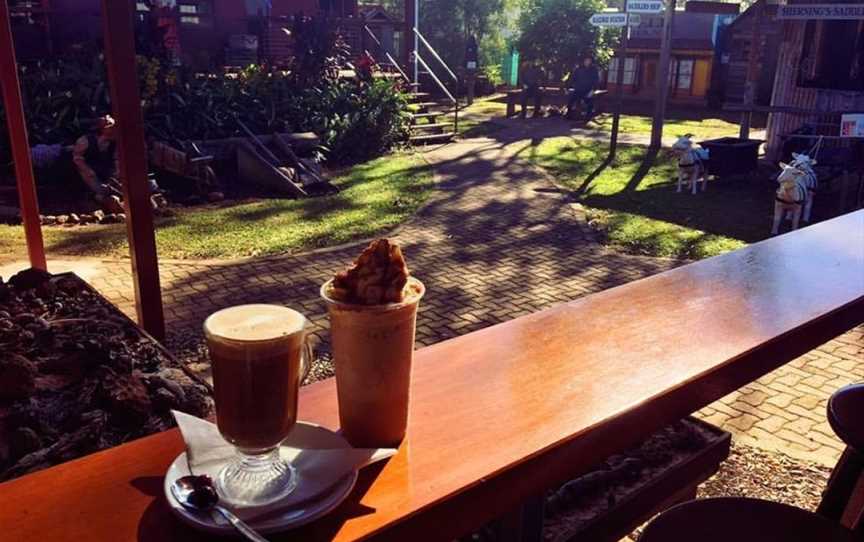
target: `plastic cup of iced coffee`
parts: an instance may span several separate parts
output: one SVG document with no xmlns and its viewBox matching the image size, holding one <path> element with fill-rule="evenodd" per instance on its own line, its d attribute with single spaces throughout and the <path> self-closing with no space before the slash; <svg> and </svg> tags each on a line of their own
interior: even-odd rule
<svg viewBox="0 0 864 542">
<path fill-rule="evenodd" d="M 372 282 L 372 296 L 346 295 L 338 279 L 328 281 L 321 287 L 321 295 L 328 305 L 341 430 L 352 445 L 359 447 L 395 447 L 403 440 L 407 429 L 410 394 L 410 382 L 414 350 L 417 310 L 426 288 L 417 278 L 407 276 L 407 266 L 403 280 L 395 282 L 399 292 L 378 296 L 379 283 Z"/>
</svg>

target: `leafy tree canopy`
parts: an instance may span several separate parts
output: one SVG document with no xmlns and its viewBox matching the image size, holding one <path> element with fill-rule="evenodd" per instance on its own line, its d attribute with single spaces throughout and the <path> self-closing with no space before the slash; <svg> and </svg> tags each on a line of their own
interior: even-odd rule
<svg viewBox="0 0 864 542">
<path fill-rule="evenodd" d="M 499 63 L 507 47 L 506 36 L 515 32 L 515 18 L 512 13 L 523 0 L 420 0 L 420 30 L 451 68 L 456 69 L 464 66 L 464 58 L 465 48 L 469 37 L 474 36 L 478 40 L 481 65 L 490 65 Z M 427 54 L 423 57 L 432 56 Z"/>
<path fill-rule="evenodd" d="M 613 53 L 613 48 L 617 43 L 619 31 L 610 29 L 604 30 L 591 25 L 589 21 L 591 15 L 604 9 L 607 3 L 602 0 L 527 0 L 522 10 L 519 22 L 520 31 L 517 46 L 524 61 L 539 63 L 553 80 L 561 80 L 586 55 L 592 55 L 599 66 L 606 66 Z"/>
</svg>

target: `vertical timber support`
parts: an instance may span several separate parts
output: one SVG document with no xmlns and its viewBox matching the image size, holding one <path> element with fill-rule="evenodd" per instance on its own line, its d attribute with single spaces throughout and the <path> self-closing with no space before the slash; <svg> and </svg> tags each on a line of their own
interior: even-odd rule
<svg viewBox="0 0 864 542">
<path fill-rule="evenodd" d="M 404 0 L 404 39 L 403 62 L 412 77 L 414 82 L 416 82 L 416 71 L 413 67 L 417 64 L 413 59 L 416 52 L 417 44 L 417 39 L 414 31 L 416 16 L 416 5 L 415 0 Z"/>
<path fill-rule="evenodd" d="M 611 130 L 608 160 L 610 162 L 615 159 L 617 152 L 619 128 L 620 119 L 623 102 L 623 92 L 625 69 L 627 59 L 630 29 L 629 14 L 627 23 L 622 29 L 621 43 L 618 56 L 619 61 L 617 65 L 615 99 L 615 110 Z M 625 0 L 624 5 L 624 13 L 628 13 L 627 4 Z"/>
<path fill-rule="evenodd" d="M 657 94 L 652 129 L 650 148 L 656 150 L 662 146 L 662 138 L 667 99 L 669 90 L 669 71 L 671 62 L 672 34 L 676 4 L 676 0 L 667 0 L 664 14 L 664 18 L 657 84 Z"/>
<path fill-rule="evenodd" d="M 127 217 L 127 228 L 136 298 L 136 307 L 139 324 L 149 333 L 159 340 L 164 340 L 165 331 L 153 218 L 148 181 L 147 156 L 137 74 L 134 33 L 134 14 L 135 2 L 131 0 L 102 0 L 102 15 L 106 57 L 106 65 L 111 93 L 112 109 L 117 122 L 117 145 L 119 156 L 119 172 L 123 187 Z"/>
<path fill-rule="evenodd" d="M 742 112 L 739 138 L 745 140 L 749 138 L 752 116 L 752 109 L 755 103 L 757 86 L 758 66 L 762 51 L 762 31 L 763 21 L 765 14 L 765 1 L 761 0 L 755 7 L 756 11 L 752 28 L 745 85 L 744 100 L 745 105 L 748 106 L 748 110 Z"/>
<path fill-rule="evenodd" d="M 2 88 L 3 104 L 6 114 L 22 218 L 30 264 L 33 268 L 47 270 L 46 259 L 42 234 L 31 154 L 17 71 L 17 66 L 11 29 L 8 5 L 5 0 L 0 0 L 0 84 Z"/>
</svg>

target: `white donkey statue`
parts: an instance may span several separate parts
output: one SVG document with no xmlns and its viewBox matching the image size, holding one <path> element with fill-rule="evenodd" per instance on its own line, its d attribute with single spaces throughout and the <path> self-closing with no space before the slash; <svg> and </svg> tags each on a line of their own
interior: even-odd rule
<svg viewBox="0 0 864 542">
<path fill-rule="evenodd" d="M 775 194 L 775 203 L 773 225 L 771 233 L 775 236 L 779 231 L 780 224 L 786 214 L 791 214 L 793 231 L 798 228 L 800 219 L 808 198 L 808 188 L 805 179 L 807 175 L 803 170 L 798 167 L 780 162 L 782 170 L 778 178 L 779 187 Z"/>
<path fill-rule="evenodd" d="M 807 197 L 804 206 L 802 217 L 803 221 L 809 223 L 811 219 L 811 214 L 816 192 L 818 187 L 818 178 L 813 167 L 818 163 L 807 154 L 792 153 L 793 161 L 789 164 L 805 173 L 804 181 L 807 188 Z"/>
<path fill-rule="evenodd" d="M 702 182 L 702 191 L 705 191 L 707 187 L 707 178 L 704 165 L 703 160 L 707 158 L 703 153 L 694 148 L 692 140 L 693 134 L 688 134 L 680 136 L 671 149 L 673 154 L 678 160 L 678 170 L 677 193 L 682 192 L 682 186 L 686 184 L 691 187 L 691 194 L 697 194 L 697 183 Z"/>
</svg>

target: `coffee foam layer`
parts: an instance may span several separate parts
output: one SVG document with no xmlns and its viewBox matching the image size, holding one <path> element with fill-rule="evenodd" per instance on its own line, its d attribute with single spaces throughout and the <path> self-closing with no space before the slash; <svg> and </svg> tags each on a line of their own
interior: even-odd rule
<svg viewBox="0 0 864 542">
<path fill-rule="evenodd" d="M 265 341 L 293 335 L 303 331 L 305 324 L 305 318 L 295 310 L 282 306 L 263 304 L 253 304 L 233 307 L 221 310 L 208 317 L 204 324 L 205 331 L 208 335 L 226 340 L 242 342 L 249 341 Z"/>
</svg>

